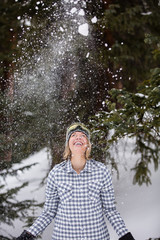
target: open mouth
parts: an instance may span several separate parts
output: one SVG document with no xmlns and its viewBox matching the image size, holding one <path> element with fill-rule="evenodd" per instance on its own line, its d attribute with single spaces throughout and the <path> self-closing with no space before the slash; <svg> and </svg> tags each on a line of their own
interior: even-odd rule
<svg viewBox="0 0 160 240">
<path fill-rule="evenodd" d="M 75 142 L 74 145 L 78 146 L 82 146 L 82 142 Z"/>
</svg>

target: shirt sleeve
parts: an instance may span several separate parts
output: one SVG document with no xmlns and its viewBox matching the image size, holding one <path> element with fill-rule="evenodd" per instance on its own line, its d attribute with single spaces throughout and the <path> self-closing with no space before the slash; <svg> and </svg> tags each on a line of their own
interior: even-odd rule
<svg viewBox="0 0 160 240">
<path fill-rule="evenodd" d="M 55 217 L 57 210 L 59 199 L 57 191 L 57 189 L 54 178 L 54 171 L 52 170 L 49 174 L 47 181 L 46 194 L 46 199 L 45 201 L 44 208 L 41 215 L 37 218 L 33 224 L 27 231 L 31 233 L 32 235 L 36 236 L 46 228 L 51 222 L 54 217 Z"/>
<path fill-rule="evenodd" d="M 104 179 L 103 186 L 101 192 L 101 196 L 104 213 L 107 218 L 118 235 L 120 237 L 124 236 L 128 231 L 123 220 L 122 219 L 119 212 L 116 209 L 115 201 L 114 192 L 111 175 L 108 169 L 106 168 L 104 172 Z"/>
</svg>

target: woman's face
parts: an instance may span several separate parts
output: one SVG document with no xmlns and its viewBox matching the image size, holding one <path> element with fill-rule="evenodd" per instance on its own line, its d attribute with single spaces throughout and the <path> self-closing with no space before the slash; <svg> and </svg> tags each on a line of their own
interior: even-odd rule
<svg viewBox="0 0 160 240">
<path fill-rule="evenodd" d="M 79 131 L 72 133 L 72 134 L 69 140 L 69 147 L 73 156 L 74 153 L 78 153 L 82 155 L 83 153 L 84 155 L 86 151 L 88 146 L 88 141 L 87 136 L 82 132 L 77 132 Z"/>
</svg>

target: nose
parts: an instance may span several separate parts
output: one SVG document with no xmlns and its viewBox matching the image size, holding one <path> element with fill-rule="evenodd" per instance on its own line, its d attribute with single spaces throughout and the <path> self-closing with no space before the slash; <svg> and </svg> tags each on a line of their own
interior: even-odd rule
<svg viewBox="0 0 160 240">
<path fill-rule="evenodd" d="M 76 139 L 81 139 L 82 138 L 81 135 L 76 135 Z"/>
</svg>

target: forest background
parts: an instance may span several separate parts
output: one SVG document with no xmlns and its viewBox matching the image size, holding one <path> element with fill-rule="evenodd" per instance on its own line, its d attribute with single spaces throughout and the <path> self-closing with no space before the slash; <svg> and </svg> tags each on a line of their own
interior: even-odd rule
<svg viewBox="0 0 160 240">
<path fill-rule="evenodd" d="M 12 166 L 30 155 L 46 147 L 51 150 L 52 162 L 51 167 L 62 161 L 62 155 L 64 147 L 66 127 L 71 123 L 77 121 L 83 122 L 91 129 L 93 146 L 92 153 L 93 157 L 109 165 L 119 173 L 119 162 L 111 155 L 111 148 L 116 148 L 118 141 L 126 136 L 134 140 L 133 152 L 138 155 L 132 169 L 134 173 L 133 184 L 151 184 L 151 163 L 157 171 L 159 165 L 160 125 L 160 42 L 160 4 L 158 0 L 152 1 L 96 0 L 76 1 L 68 0 L 54 1 L 16 0 L 12 1 L 2 0 L 0 7 L 0 130 L 0 159 L 1 175 L 4 179 L 7 175 L 16 175 L 19 170 L 23 172 L 24 168 L 13 170 Z M 13 188 L 7 191 L 3 190 L 5 186 L 1 185 L 1 196 L 0 201 L 1 221 L 10 225 L 14 219 L 22 217 L 26 209 L 34 204 L 30 199 L 22 202 L 13 201 L 15 195 L 25 184 L 17 188 Z"/>
</svg>

